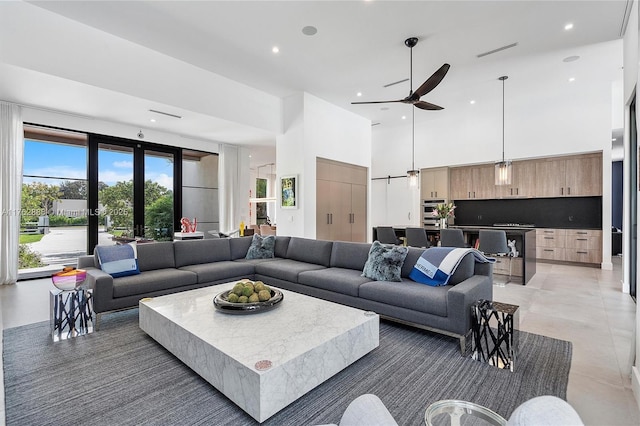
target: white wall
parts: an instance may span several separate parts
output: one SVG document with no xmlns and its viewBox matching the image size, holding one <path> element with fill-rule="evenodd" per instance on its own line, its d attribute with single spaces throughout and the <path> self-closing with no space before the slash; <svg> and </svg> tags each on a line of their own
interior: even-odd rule
<svg viewBox="0 0 640 426">
<path fill-rule="evenodd" d="M 294 174 L 298 175 L 299 181 L 298 186 L 300 207 L 294 210 L 277 207 L 278 223 L 278 234 L 316 238 L 316 158 L 320 157 L 353 164 L 369 168 L 371 161 L 371 130 L 370 121 L 307 93 L 299 93 L 284 99 L 284 134 L 277 138 L 277 157 L 276 166 L 278 177 Z"/>
</svg>

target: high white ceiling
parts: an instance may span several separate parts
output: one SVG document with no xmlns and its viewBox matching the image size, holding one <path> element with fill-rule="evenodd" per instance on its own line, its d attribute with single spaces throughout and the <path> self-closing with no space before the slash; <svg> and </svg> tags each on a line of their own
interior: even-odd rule
<svg viewBox="0 0 640 426">
<path fill-rule="evenodd" d="M 454 109 L 474 99 L 481 103 L 484 95 L 495 95 L 495 79 L 506 73 L 517 82 L 519 59 L 539 56 L 544 61 L 528 79 L 559 78 L 559 71 L 568 70 L 574 75 L 607 72 L 602 78 L 614 78 L 622 63 L 621 53 L 617 63 L 598 64 L 598 58 L 589 58 L 588 45 L 620 39 L 628 0 L 576 1 L 372 1 L 37 1 L 29 3 L 267 93 L 283 97 L 299 91 L 305 91 L 376 122 L 395 125 L 407 111 L 398 104 L 363 106 L 351 105 L 350 101 L 400 99 L 407 95 L 410 90 L 408 81 L 387 88 L 383 86 L 409 77 L 409 50 L 402 42 L 412 35 L 421 39 L 414 49 L 414 89 L 445 62 L 451 64 L 451 70 L 441 84 L 422 99 Z M 169 105 L 188 116 L 189 125 L 180 122 L 164 124 L 163 130 L 188 135 L 188 130 L 227 126 L 228 134 L 221 132 L 214 137 L 223 142 L 254 144 L 274 137 L 247 127 L 245 138 L 240 127 L 218 119 L 181 110 L 182 105 Z M 137 109 L 147 111 L 149 103 L 133 96 L 92 89 L 79 91 L 82 97 L 94 97 L 93 107 L 86 115 L 131 123 Z M 57 81 L 52 76 L 39 90 L 51 90 L 51 96 L 43 96 L 49 108 L 74 112 L 74 96 L 55 96 L 56 91 L 68 90 L 69 81 Z M 4 88 L 15 87 L 26 74 L 9 70 L 12 81 L 3 80 Z M 476 55 L 517 42 L 515 47 L 479 59 Z M 318 29 L 316 36 L 303 35 L 302 28 L 311 25 Z M 424 120 L 439 112 L 419 111 L 415 120 Z M 112 107 L 116 101 L 127 114 L 127 119 Z M 573 54 L 582 58 L 565 64 L 562 59 Z M 148 117 L 141 114 L 139 126 L 149 127 Z M 573 22 L 573 30 L 566 31 L 563 26 Z M 280 53 L 272 53 L 272 46 L 279 46 Z"/>
</svg>

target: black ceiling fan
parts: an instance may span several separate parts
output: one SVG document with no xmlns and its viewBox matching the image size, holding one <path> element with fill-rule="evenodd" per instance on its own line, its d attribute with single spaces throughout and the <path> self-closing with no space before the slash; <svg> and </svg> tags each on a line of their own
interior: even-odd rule
<svg viewBox="0 0 640 426">
<path fill-rule="evenodd" d="M 405 40 L 405 45 L 411 49 L 410 62 L 410 92 L 408 96 L 401 100 L 379 101 L 371 101 L 353 102 L 350 104 L 365 104 L 388 103 L 401 103 L 412 104 L 416 107 L 425 110 L 441 110 L 443 107 L 424 101 L 420 100 L 421 97 L 434 89 L 440 83 L 447 73 L 451 65 L 445 63 L 435 72 L 413 93 L 412 74 L 413 74 L 412 63 L 412 49 L 418 43 L 418 38 L 412 37 Z"/>
</svg>

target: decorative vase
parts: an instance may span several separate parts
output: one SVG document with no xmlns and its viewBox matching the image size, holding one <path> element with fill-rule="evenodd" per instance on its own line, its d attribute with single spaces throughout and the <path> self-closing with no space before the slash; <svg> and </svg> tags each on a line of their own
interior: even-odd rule
<svg viewBox="0 0 640 426">
<path fill-rule="evenodd" d="M 446 229 L 447 227 L 447 218 L 440 218 L 440 229 Z"/>
</svg>

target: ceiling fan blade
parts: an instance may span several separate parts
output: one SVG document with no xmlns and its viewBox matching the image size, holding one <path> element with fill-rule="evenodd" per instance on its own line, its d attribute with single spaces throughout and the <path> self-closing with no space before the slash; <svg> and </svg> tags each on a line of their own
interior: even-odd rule
<svg viewBox="0 0 640 426">
<path fill-rule="evenodd" d="M 386 103 L 405 102 L 406 102 L 404 99 L 403 100 L 399 100 L 381 101 L 367 101 L 355 102 L 351 102 L 351 104 L 371 104 Z"/>
<path fill-rule="evenodd" d="M 447 73 L 450 67 L 450 65 L 446 63 L 442 66 L 433 74 L 412 94 L 411 98 L 415 100 L 419 99 L 423 95 L 431 91 L 440 83 Z"/>
<path fill-rule="evenodd" d="M 443 107 L 427 102 L 423 101 L 419 101 L 414 104 L 416 108 L 419 108 L 425 110 L 440 110 L 444 109 Z"/>
</svg>

